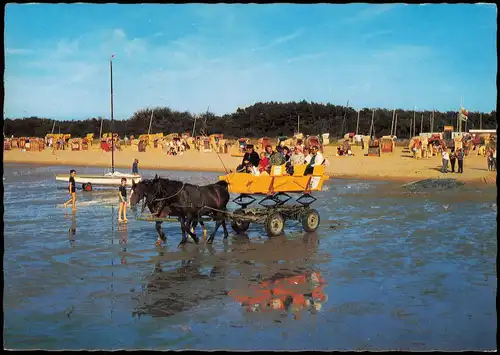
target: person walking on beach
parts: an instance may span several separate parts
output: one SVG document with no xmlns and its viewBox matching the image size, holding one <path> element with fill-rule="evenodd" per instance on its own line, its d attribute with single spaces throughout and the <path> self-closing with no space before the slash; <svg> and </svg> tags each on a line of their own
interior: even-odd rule
<svg viewBox="0 0 500 355">
<path fill-rule="evenodd" d="M 497 170 L 497 166 L 496 153 L 496 148 L 493 148 L 493 154 L 492 152 L 493 160 L 493 166 L 495 171 Z"/>
<path fill-rule="evenodd" d="M 452 147 L 451 151 L 450 155 L 449 155 L 451 167 L 451 172 L 455 172 L 456 155 L 454 147 L 453 149 Z"/>
<path fill-rule="evenodd" d="M 447 170 L 449 159 L 449 155 L 447 149 L 448 148 L 444 148 L 442 152 L 442 164 L 441 173 L 445 173 L 449 172 Z"/>
<path fill-rule="evenodd" d="M 136 157 L 136 159 L 134 159 L 134 161 L 132 165 L 132 174 L 135 175 L 139 175 L 138 166 L 139 161 Z"/>
<path fill-rule="evenodd" d="M 458 173 L 463 173 L 463 169 L 464 153 L 462 148 L 460 148 L 457 153 L 458 167 Z"/>
<path fill-rule="evenodd" d="M 488 149 L 486 153 L 488 169 L 488 171 L 493 171 L 493 151 L 492 149 Z"/>
<path fill-rule="evenodd" d="M 126 218 L 127 198 L 126 185 L 127 179 L 122 177 L 121 181 L 121 185 L 119 188 L 119 194 L 120 202 L 118 214 L 118 222 L 128 222 L 128 219 Z M 123 219 L 122 217 L 123 214 Z"/>
<path fill-rule="evenodd" d="M 69 185 L 68 190 L 71 197 L 68 201 L 64 203 L 64 207 L 68 207 L 67 206 L 71 201 L 72 205 L 72 210 L 76 210 L 76 186 L 75 180 L 76 172 L 73 168 L 71 171 L 70 169 Z"/>
</svg>

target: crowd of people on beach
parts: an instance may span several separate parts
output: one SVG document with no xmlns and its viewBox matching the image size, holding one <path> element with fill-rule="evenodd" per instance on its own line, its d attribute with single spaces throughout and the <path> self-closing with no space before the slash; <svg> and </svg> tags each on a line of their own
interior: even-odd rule
<svg viewBox="0 0 500 355">
<path fill-rule="evenodd" d="M 294 167 L 298 165 L 306 165 L 304 175 L 312 174 L 314 167 L 321 165 L 327 165 L 328 163 L 319 150 L 318 146 L 312 146 L 310 149 L 301 144 L 297 144 L 292 151 L 286 146 L 277 145 L 275 151 L 270 144 L 266 146 L 264 151 L 259 154 L 254 150 L 254 146 L 250 144 L 246 146 L 246 152 L 243 157 L 242 162 L 236 169 L 237 172 L 245 172 L 257 176 L 271 175 L 271 166 L 285 166 L 285 173 L 289 175 L 294 175 Z"/>
</svg>

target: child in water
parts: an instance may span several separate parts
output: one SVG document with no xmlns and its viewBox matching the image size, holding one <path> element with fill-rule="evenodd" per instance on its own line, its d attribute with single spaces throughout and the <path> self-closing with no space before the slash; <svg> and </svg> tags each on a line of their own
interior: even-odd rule
<svg viewBox="0 0 500 355">
<path fill-rule="evenodd" d="M 64 203 L 64 207 L 68 207 L 67 206 L 71 201 L 72 205 L 72 210 L 76 210 L 76 190 L 75 181 L 76 171 L 72 169 L 70 172 L 69 183 L 68 190 L 71 197 L 68 201 Z"/>
<path fill-rule="evenodd" d="M 120 200 L 118 220 L 120 222 L 128 222 L 128 220 L 126 217 L 127 197 L 126 186 L 126 182 L 127 182 L 126 178 L 122 178 L 121 181 L 121 185 L 119 188 L 119 194 Z M 122 216 L 123 214 L 123 218 L 122 220 Z"/>
</svg>

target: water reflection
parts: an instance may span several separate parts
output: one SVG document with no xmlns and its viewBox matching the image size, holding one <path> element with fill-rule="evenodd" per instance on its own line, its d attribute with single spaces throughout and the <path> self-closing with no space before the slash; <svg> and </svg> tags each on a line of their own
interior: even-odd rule
<svg viewBox="0 0 500 355">
<path fill-rule="evenodd" d="M 162 251 L 152 260 L 155 266 L 152 274 L 148 277 L 141 294 L 134 298 L 137 304 L 133 315 L 142 315 L 147 314 L 153 317 L 168 317 L 195 307 L 201 303 L 216 299 L 224 299 L 229 296 L 250 312 L 271 310 L 280 311 L 291 314 L 298 319 L 300 311 L 307 310 L 314 313 L 320 310 L 327 297 L 323 290 L 324 281 L 320 271 L 310 264 L 309 260 L 318 249 L 319 239 L 317 233 L 307 233 L 302 236 L 289 238 L 283 236 L 269 239 L 264 242 L 253 242 L 249 239 L 236 237 L 234 242 L 224 250 L 216 250 L 211 246 L 201 246 L 186 250 L 167 252 Z"/>
<path fill-rule="evenodd" d="M 76 233 L 76 210 L 73 210 L 71 214 L 71 222 L 70 226 L 68 230 L 68 237 L 69 243 L 71 247 L 75 247 Z M 69 220 L 69 216 L 67 212 L 65 212 L 64 217 Z"/>
<path fill-rule="evenodd" d="M 121 264 L 126 264 L 127 262 L 126 258 L 127 252 L 128 232 L 127 224 L 118 225 L 119 242 L 123 247 L 122 251 L 118 254 L 121 256 Z"/>
</svg>

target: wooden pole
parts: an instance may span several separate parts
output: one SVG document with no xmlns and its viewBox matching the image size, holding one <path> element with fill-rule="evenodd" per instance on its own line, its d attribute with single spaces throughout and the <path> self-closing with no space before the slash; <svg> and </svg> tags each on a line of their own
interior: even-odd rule
<svg viewBox="0 0 500 355">
<path fill-rule="evenodd" d="M 416 108 L 414 108 L 413 123 L 413 129 L 412 131 L 414 137 L 415 135 L 415 129 L 416 115 L 415 117 L 416 113 Z"/>
<path fill-rule="evenodd" d="M 412 133 L 413 119 L 411 119 L 410 124 L 410 140 L 412 137 Z"/>
<path fill-rule="evenodd" d="M 360 114 L 360 110 L 358 110 L 357 118 L 356 131 L 356 135 L 358 135 L 359 122 Z"/>
<path fill-rule="evenodd" d="M 422 112 L 421 118 L 420 133 L 424 132 L 423 131 L 423 121 L 424 115 Z"/>
<path fill-rule="evenodd" d="M 432 134 L 433 132 L 434 127 L 435 113 L 435 112 L 433 108 L 432 116 L 431 131 Z"/>
<path fill-rule="evenodd" d="M 195 115 L 194 125 L 193 126 L 192 137 L 196 136 L 195 135 L 195 127 L 196 125 L 197 115 Z"/>
<path fill-rule="evenodd" d="M 394 133 L 394 136 L 396 136 L 397 126 L 398 113 L 397 115 L 396 113 L 395 118 L 394 131 L 393 135 Z"/>
<path fill-rule="evenodd" d="M 480 113 L 480 129 L 482 129 L 482 113 Z"/>
<path fill-rule="evenodd" d="M 148 135 L 150 134 L 152 122 L 154 110 L 153 108 L 151 115 L 150 122 L 148 130 Z"/>
<path fill-rule="evenodd" d="M 298 122 L 297 120 L 298 130 L 297 132 L 299 135 L 300 131 L 300 115 L 298 115 Z"/>
<path fill-rule="evenodd" d="M 391 124 L 391 137 L 393 134 L 394 128 L 395 112 L 395 108 L 394 106 L 393 112 Z"/>
<path fill-rule="evenodd" d="M 101 117 L 101 123 L 100 128 L 99 141 L 102 137 L 102 131 L 103 121 L 103 117 Z"/>
<path fill-rule="evenodd" d="M 110 95 L 111 101 L 110 99 L 111 105 L 110 103 L 111 109 L 111 131 L 112 151 L 112 173 L 114 173 L 114 148 L 113 123 L 114 116 L 113 97 L 113 84 L 112 65 L 112 59 L 110 59 L 110 89 L 111 87 Z"/>
</svg>

